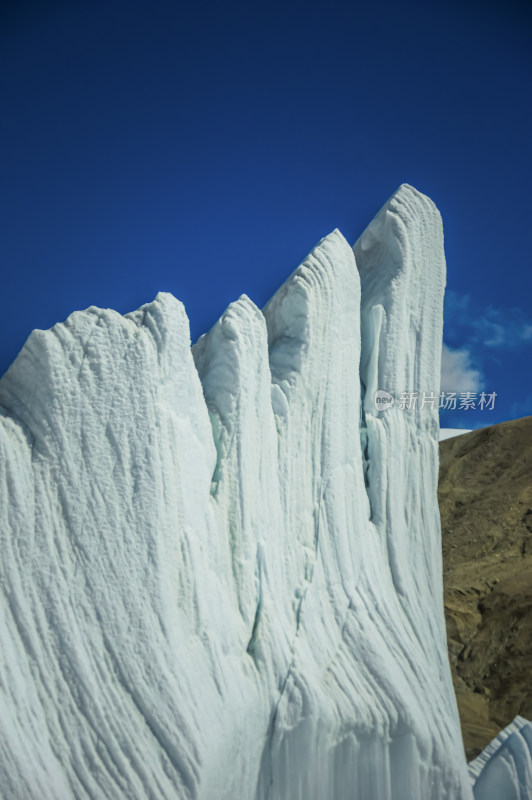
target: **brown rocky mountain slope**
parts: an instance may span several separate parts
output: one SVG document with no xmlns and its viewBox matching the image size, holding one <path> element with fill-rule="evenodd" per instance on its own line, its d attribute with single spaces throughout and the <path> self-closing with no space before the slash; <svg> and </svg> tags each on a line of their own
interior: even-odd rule
<svg viewBox="0 0 532 800">
<path fill-rule="evenodd" d="M 517 714 L 532 719 L 532 416 L 475 431 L 441 442 L 440 457 L 439 503 L 442 522 L 444 575 L 444 596 L 449 652 L 467 756 L 470 760 Z"/>
</svg>

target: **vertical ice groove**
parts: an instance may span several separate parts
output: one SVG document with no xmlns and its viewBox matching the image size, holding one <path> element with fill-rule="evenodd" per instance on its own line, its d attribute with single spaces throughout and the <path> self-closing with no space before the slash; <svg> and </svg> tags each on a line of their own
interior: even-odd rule
<svg viewBox="0 0 532 800">
<path fill-rule="evenodd" d="M 403 393 L 417 392 L 420 404 L 423 391 L 439 396 L 439 367 L 438 344 L 441 340 L 443 295 L 445 267 L 440 216 L 432 202 L 411 187 L 404 185 L 395 193 L 356 243 L 354 248 L 362 284 L 362 326 L 364 333 L 361 366 L 363 384 L 369 388 L 364 399 L 364 419 L 368 437 L 370 497 L 374 516 L 387 539 L 394 581 L 400 594 L 407 598 L 409 586 L 413 587 L 411 557 L 424 560 L 416 574 L 425 575 L 437 598 L 441 593 L 441 565 L 439 557 L 439 538 L 437 533 L 424 535 L 421 524 L 419 488 L 427 485 L 431 492 L 437 483 L 437 401 L 419 410 L 402 409 L 400 400 Z M 395 406 L 377 413 L 371 391 L 378 388 L 388 391 L 395 399 Z M 434 517 L 429 523 L 435 533 L 439 525 L 435 506 Z M 427 478 L 417 485 L 413 477 L 422 473 Z M 409 514 L 414 516 L 415 526 L 409 524 Z"/>
<path fill-rule="evenodd" d="M 400 391 L 438 391 L 444 263 L 440 217 L 429 199 L 403 185 L 352 249 L 338 230 L 323 238 L 261 311 L 244 295 L 230 305 L 213 328 L 191 348 L 188 321 L 182 304 L 166 292 L 129 315 L 92 307 L 47 331 L 35 331 L 0 383 L 0 793 L 4 799 L 166 800 L 472 800 L 447 661 L 442 607 L 438 517 L 436 509 L 437 417 L 430 409 L 411 413 L 398 408 Z M 511 786 L 528 781 L 529 728 L 520 724 L 482 769 L 511 775 Z M 377 413 L 372 398 L 378 387 L 396 396 L 394 408 Z"/>
<path fill-rule="evenodd" d="M 338 230 L 323 239 L 265 307 L 272 381 L 286 396 L 286 409 L 279 432 L 279 469 L 281 477 L 282 506 L 289 538 L 291 571 L 287 578 L 292 589 L 296 626 L 292 643 L 292 657 L 270 725 L 270 738 L 265 748 L 258 797 L 320 796 L 326 788 L 309 762 L 321 759 L 321 751 L 312 753 L 317 737 L 323 736 L 334 711 L 320 687 L 320 676 L 339 643 L 338 621 L 342 618 L 356 584 L 358 565 L 348 539 L 356 536 L 358 519 L 367 519 L 368 511 L 363 498 L 357 504 L 351 497 L 352 483 L 364 486 L 357 423 L 359 412 L 359 386 L 358 377 L 359 343 L 358 317 L 360 297 L 359 282 L 351 249 Z M 324 599 L 323 609 L 318 607 L 314 621 L 316 650 L 305 669 L 310 619 L 315 611 L 318 596 Z M 331 495 L 334 490 L 345 505 L 342 522 L 347 523 L 343 530 L 331 516 Z M 300 740 L 301 758 L 289 759 L 294 737 Z M 327 579 L 330 587 L 324 593 Z"/>
<path fill-rule="evenodd" d="M 361 359 L 361 380 L 366 389 L 363 407 L 363 426 L 367 438 L 368 484 L 372 516 L 387 551 L 392 578 L 406 626 L 417 641 L 451 705 L 452 727 L 459 728 L 447 659 L 442 602 L 440 532 L 436 498 L 438 462 L 437 435 L 437 400 L 418 410 L 401 409 L 401 395 L 408 392 L 439 396 L 439 356 L 442 332 L 442 315 L 445 267 L 441 218 L 432 201 L 408 185 L 404 185 L 392 196 L 353 247 L 361 279 L 362 354 Z M 395 398 L 392 408 L 377 411 L 374 404 L 375 389 L 385 390 Z M 459 760 L 459 747 L 450 739 L 445 746 L 455 748 L 455 758 Z M 427 602 L 434 611 L 426 614 Z"/>
<path fill-rule="evenodd" d="M 273 552 L 279 547 L 278 536 L 282 528 L 277 463 L 277 437 L 271 402 L 271 388 L 265 320 L 261 312 L 248 297 L 244 296 L 231 304 L 211 330 L 199 339 L 192 349 L 211 421 L 217 452 L 217 461 L 213 479 L 216 508 L 221 530 L 227 531 L 232 573 L 231 585 L 235 591 L 244 625 L 242 635 L 249 647 L 251 638 L 256 636 L 261 617 L 259 608 L 263 603 L 264 579 L 261 563 L 261 553 L 268 553 L 267 560 L 272 561 Z"/>
</svg>

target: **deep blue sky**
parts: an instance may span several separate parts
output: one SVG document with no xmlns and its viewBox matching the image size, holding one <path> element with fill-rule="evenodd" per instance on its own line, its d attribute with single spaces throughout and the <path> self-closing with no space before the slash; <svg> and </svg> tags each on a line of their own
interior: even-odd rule
<svg viewBox="0 0 532 800">
<path fill-rule="evenodd" d="M 442 211 L 445 226 L 449 295 L 445 332 L 451 372 L 470 374 L 471 386 L 499 392 L 494 412 L 445 415 L 444 424 L 471 427 L 532 413 L 532 329 L 531 198 L 532 87 L 531 14 L 524 2 L 345 2 L 189 3 L 125 0 L 32 3 L 20 0 L 3 4 L 0 23 L 2 218 L 2 312 L 0 316 L 0 372 L 7 368 L 33 327 L 47 328 L 74 310 L 93 304 L 128 311 L 153 298 L 159 289 L 170 290 L 187 305 L 193 340 L 212 325 L 229 302 L 244 292 L 261 306 L 318 240 L 336 226 L 353 242 L 389 195 L 405 180 L 431 196 Z"/>
</svg>

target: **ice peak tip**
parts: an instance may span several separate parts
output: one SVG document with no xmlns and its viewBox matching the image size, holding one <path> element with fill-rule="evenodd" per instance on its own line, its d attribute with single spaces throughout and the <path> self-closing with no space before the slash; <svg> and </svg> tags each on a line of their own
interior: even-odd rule
<svg viewBox="0 0 532 800">
<path fill-rule="evenodd" d="M 338 244 L 344 246 L 351 247 L 347 241 L 341 231 L 337 228 L 336 228 L 322 238 L 317 244 L 313 250 L 314 251 L 320 248 L 325 245 Z"/>
<path fill-rule="evenodd" d="M 405 182 L 399 185 L 399 186 L 392 195 L 390 199 L 406 194 L 413 194 L 417 196 L 423 196 L 422 193 L 409 183 Z"/>
<path fill-rule="evenodd" d="M 382 212 L 392 211 L 401 215 L 405 214 L 409 217 L 416 217 L 441 218 L 437 207 L 431 198 L 408 183 L 402 183 L 389 198 L 377 215 L 378 218 Z"/>
<path fill-rule="evenodd" d="M 396 199 L 401 200 L 410 201 L 415 203 L 427 205 L 436 208 L 434 201 L 430 197 L 419 190 L 415 187 L 407 183 L 402 183 L 390 197 L 388 203 L 389 203 Z"/>
</svg>

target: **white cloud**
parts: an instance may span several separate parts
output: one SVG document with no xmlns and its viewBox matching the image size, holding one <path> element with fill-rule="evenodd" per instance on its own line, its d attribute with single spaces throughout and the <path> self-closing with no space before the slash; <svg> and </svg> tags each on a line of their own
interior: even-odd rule
<svg viewBox="0 0 532 800">
<path fill-rule="evenodd" d="M 468 391 L 477 392 L 484 387 L 484 377 L 480 368 L 474 364 L 473 358 L 469 350 L 465 348 L 455 349 L 450 348 L 444 342 L 442 350 L 441 373 L 441 392 L 456 392 L 458 393 Z"/>
</svg>

